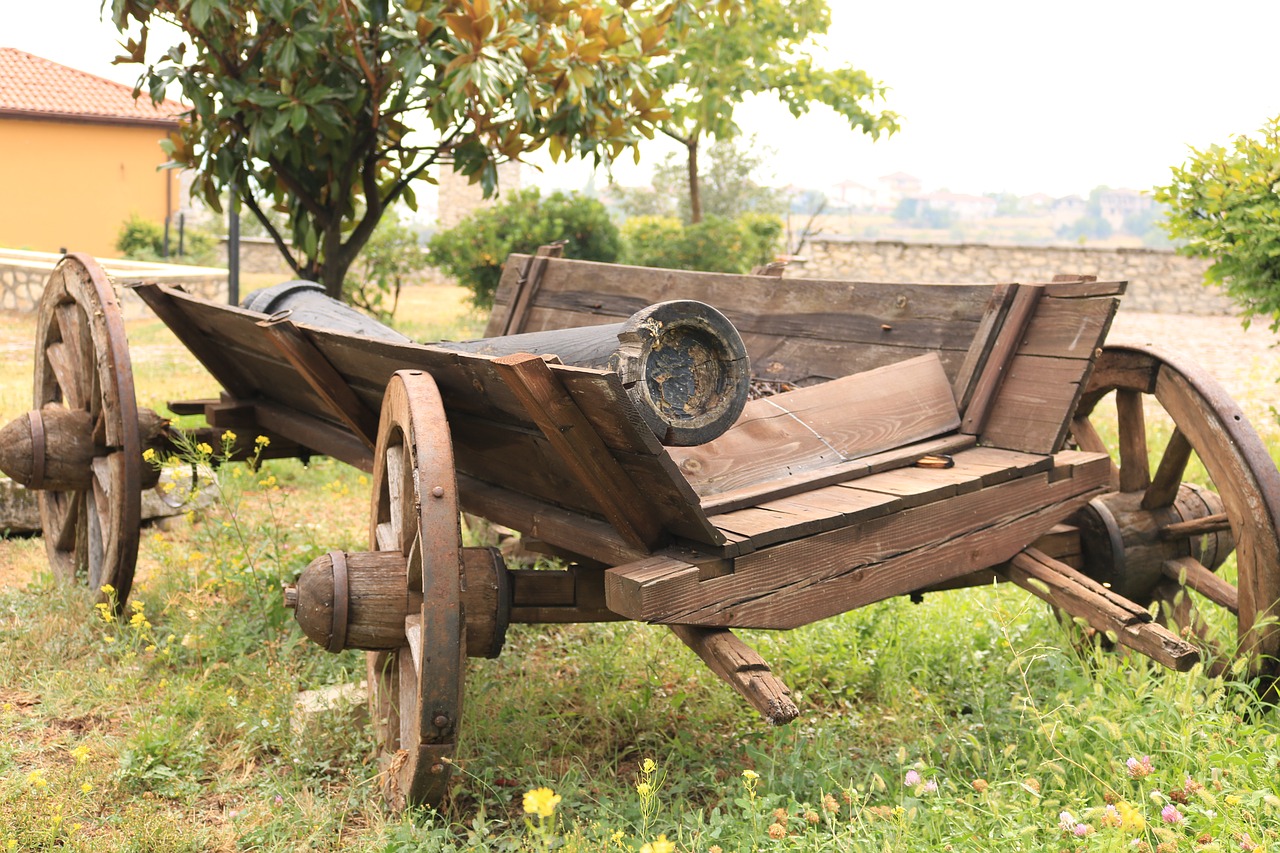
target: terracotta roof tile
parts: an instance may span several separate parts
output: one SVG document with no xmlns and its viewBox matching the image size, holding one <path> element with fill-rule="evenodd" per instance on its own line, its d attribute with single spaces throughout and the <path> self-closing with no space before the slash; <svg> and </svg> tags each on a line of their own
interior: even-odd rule
<svg viewBox="0 0 1280 853">
<path fill-rule="evenodd" d="M 130 87 L 12 48 L 0 47 L 0 114 L 124 123 L 168 124 L 176 122 L 177 114 L 184 110 L 180 104 L 166 100 L 158 107 L 152 105 L 145 92 L 135 101 Z"/>
</svg>

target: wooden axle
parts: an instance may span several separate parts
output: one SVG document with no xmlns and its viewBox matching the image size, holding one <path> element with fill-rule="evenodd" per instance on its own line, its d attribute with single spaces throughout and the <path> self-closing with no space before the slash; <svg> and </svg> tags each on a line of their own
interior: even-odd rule
<svg viewBox="0 0 1280 853">
<path fill-rule="evenodd" d="M 111 453 L 114 449 L 107 446 L 105 437 L 96 433 L 93 419 L 89 412 L 52 403 L 23 414 L 0 429 L 0 469 L 16 482 L 32 490 L 82 491 L 92 487 L 92 462 L 95 457 Z M 138 408 L 139 433 L 143 447 L 155 444 L 168 422 L 151 409 Z M 141 465 L 141 488 L 151 488 L 158 482 L 159 472 L 154 466 Z"/>
<path fill-rule="evenodd" d="M 409 589 L 406 557 L 398 551 L 350 552 L 332 551 L 312 561 L 303 571 L 296 584 L 284 587 L 285 606 L 294 609 L 297 622 L 308 637 L 332 653 L 352 648 L 373 651 L 392 650 L 407 646 L 405 618 L 421 611 L 423 593 Z M 469 657 L 497 657 L 503 645 L 511 607 L 510 583 L 500 553 L 495 548 L 462 548 L 461 557 L 463 611 L 466 624 L 466 647 Z"/>
</svg>

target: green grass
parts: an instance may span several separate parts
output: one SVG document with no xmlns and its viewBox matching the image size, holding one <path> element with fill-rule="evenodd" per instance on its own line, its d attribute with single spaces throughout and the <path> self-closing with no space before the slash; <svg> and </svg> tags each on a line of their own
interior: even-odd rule
<svg viewBox="0 0 1280 853">
<path fill-rule="evenodd" d="M 328 460 L 222 468 L 223 501 L 195 518 L 144 531 L 135 606 L 121 623 L 100 619 L 87 589 L 57 585 L 43 572 L 40 540 L 0 541 L 0 564 L 27 568 L 23 580 L 0 588 L 0 850 L 409 850 L 728 851 L 1241 850 L 1254 843 L 1280 851 L 1280 738 L 1275 711 L 1255 707 L 1247 690 L 1203 675 L 1168 673 L 1140 658 L 1098 651 L 1025 592 L 1004 586 L 892 600 L 791 632 L 742 632 L 795 690 L 802 717 L 786 727 L 768 727 L 669 633 L 661 628 L 625 622 L 577 626 L 513 626 L 501 658 L 471 661 L 454 796 L 442 813 L 390 815 L 382 808 L 370 732 L 355 707 L 290 722 L 296 691 L 361 680 L 365 663 L 359 653 L 328 654 L 302 637 L 280 600 L 279 585 L 330 547 L 363 548 L 370 486 L 364 474 Z M 207 380 L 154 323 L 129 330 L 150 355 L 138 361 L 143 403 L 206 393 Z M 478 324 L 462 311 L 423 303 L 421 324 Z M 547 817 L 523 811 L 525 794 L 545 786 L 561 798 Z M 1170 806 L 1183 820 L 1173 824 L 1160 816 Z M 0 383 L 0 401 L 19 397 Z"/>
</svg>

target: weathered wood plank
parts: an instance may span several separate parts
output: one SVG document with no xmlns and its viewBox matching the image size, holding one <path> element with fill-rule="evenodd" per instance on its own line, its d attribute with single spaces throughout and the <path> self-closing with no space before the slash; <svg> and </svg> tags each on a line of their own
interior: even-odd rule
<svg viewBox="0 0 1280 853">
<path fill-rule="evenodd" d="M 953 390 L 958 410 L 965 411 L 969 406 L 976 386 L 995 344 L 996 339 L 1017 290 L 1016 286 L 1001 284 L 995 287 L 974 336 L 961 368 L 954 381 Z"/>
<path fill-rule="evenodd" d="M 1030 550 L 1014 557 L 1002 571 L 1012 581 L 1071 615 L 1083 619 L 1095 629 L 1105 632 L 1121 644 L 1134 649 L 1177 671 L 1186 671 L 1200 661 L 1200 655 L 1197 649 L 1151 619 L 1150 615 L 1144 608 L 1117 595 L 1067 566 L 1040 552 Z"/>
<path fill-rule="evenodd" d="M 762 657 L 728 630 L 720 628 L 705 628 L 683 625 L 671 625 L 672 632 L 702 659 L 714 673 L 731 686 L 772 725 L 780 725 L 790 722 L 799 716 L 799 710 L 790 697 L 791 691 L 772 671 Z"/>
<path fill-rule="evenodd" d="M 659 517 L 610 453 L 606 446 L 541 357 L 519 354 L 494 359 L 493 364 L 498 374 L 521 402 L 529 416 L 538 426 L 560 458 L 560 463 L 583 490 L 593 498 L 605 516 L 627 540 L 637 547 L 652 549 L 664 540 L 664 530 Z"/>
<path fill-rule="evenodd" d="M 980 444 L 1027 452 L 1044 454 L 1054 452 L 1060 447 L 1068 428 L 1068 421 L 1080 392 L 1080 386 L 1090 362 L 1082 359 L 1064 359 L 1019 355 L 1014 358 L 1005 378 L 999 398 L 980 437 Z"/>
<path fill-rule="evenodd" d="M 1091 498 L 1105 491 L 1109 470 L 1105 455 L 1080 456 L 1072 476 L 1055 479 L 1048 473 L 1039 473 L 956 497 L 753 552 L 735 559 L 731 575 L 702 580 L 696 562 L 683 555 L 645 564 L 637 572 L 624 565 L 605 573 L 608 607 L 633 619 L 670 623 L 788 629 L 1006 561 Z"/>
<path fill-rule="evenodd" d="M 998 397 L 1010 364 L 1018 349 L 1040 301 L 1043 289 L 1033 285 L 1013 285 L 1014 291 L 1005 319 L 1001 325 L 982 370 L 974 383 L 973 390 L 969 403 L 963 414 L 962 431 L 968 434 L 981 435 Z"/>
<path fill-rule="evenodd" d="M 804 388 L 750 402 L 737 422 L 723 435 L 702 446 L 670 449 L 671 456 L 699 495 L 707 497 L 803 473 L 930 438 L 954 429 L 959 421 L 948 381 L 936 356 L 931 354 L 809 388 Z"/>
</svg>

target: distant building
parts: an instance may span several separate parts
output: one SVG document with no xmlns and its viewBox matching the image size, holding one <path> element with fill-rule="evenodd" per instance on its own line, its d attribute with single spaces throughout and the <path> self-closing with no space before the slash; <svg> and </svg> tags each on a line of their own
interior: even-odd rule
<svg viewBox="0 0 1280 853">
<path fill-rule="evenodd" d="M 829 198 L 839 206 L 854 209 L 868 209 L 876 206 L 876 191 L 872 188 L 860 183 L 850 180 L 845 180 L 833 186 Z"/>
<path fill-rule="evenodd" d="M 1151 210 L 1156 202 L 1148 195 L 1136 190 L 1120 188 L 1122 189 L 1106 190 L 1099 193 L 1098 198 L 1100 215 L 1116 230 L 1120 230 L 1129 216 Z"/>
<path fill-rule="evenodd" d="M 914 176 L 902 172 L 898 172 L 890 175 L 880 177 L 877 182 L 875 205 L 878 209 L 893 210 L 901 200 L 906 197 L 918 196 L 922 190 L 922 182 Z"/>
<path fill-rule="evenodd" d="M 997 200 L 988 196 L 977 196 L 941 191 L 917 197 L 924 208 L 948 213 L 958 219 L 967 220 L 989 218 L 995 215 L 998 204 Z"/>
<path fill-rule="evenodd" d="M 160 223 L 180 207 L 180 189 L 176 171 L 159 168 L 168 160 L 158 143 L 177 128 L 181 105 L 167 100 L 156 108 L 145 95 L 135 101 L 131 88 L 12 48 L 0 48 L 0 182 L 4 200 L 0 207 L 0 246 L 51 252 L 64 249 L 109 257 L 117 255 L 114 245 L 122 225 L 132 214 Z"/>
<path fill-rule="evenodd" d="M 1055 230 L 1072 224 L 1086 215 L 1088 208 L 1088 202 L 1077 194 L 1056 199 L 1051 205 L 1050 212 L 1053 226 Z"/>
<path fill-rule="evenodd" d="M 485 200 L 480 183 L 471 184 L 468 178 L 455 172 L 450 165 L 444 165 L 439 172 L 437 211 L 437 225 L 440 230 L 450 229 L 475 210 L 496 202 L 498 198 Z M 498 166 L 498 188 L 499 196 L 518 191 L 521 187 L 520 162 L 510 161 Z"/>
</svg>

